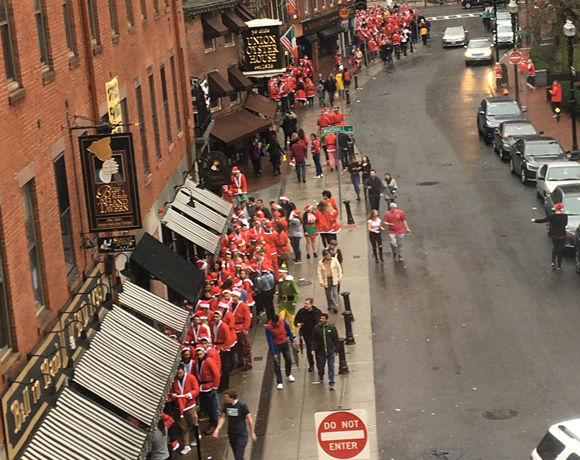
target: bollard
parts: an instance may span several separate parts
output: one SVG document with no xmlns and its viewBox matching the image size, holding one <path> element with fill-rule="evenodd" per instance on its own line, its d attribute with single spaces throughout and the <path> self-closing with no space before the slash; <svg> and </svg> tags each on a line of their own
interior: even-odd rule
<svg viewBox="0 0 580 460">
<path fill-rule="evenodd" d="M 347 223 L 348 225 L 355 224 L 355 223 L 351 210 L 350 205 L 350 201 L 348 200 L 344 200 L 343 202 L 345 206 L 347 214 Z"/>
<path fill-rule="evenodd" d="M 353 319 L 352 316 L 352 311 L 348 310 L 346 310 L 341 314 L 344 316 L 346 336 L 346 340 L 345 341 L 346 345 L 352 345 L 356 344 L 353 333 L 352 327 L 352 323 Z"/>
<path fill-rule="evenodd" d="M 350 291 L 344 291 L 340 294 L 344 297 L 343 298 L 345 309 L 347 311 L 349 311 L 352 316 L 352 322 L 356 322 L 355 321 L 354 315 L 351 308 L 350 297 Z"/>
<path fill-rule="evenodd" d="M 349 374 L 349 370 L 346 359 L 345 346 L 344 347 L 345 339 L 346 338 L 339 338 L 339 345 L 338 349 L 339 359 L 339 369 L 338 374 L 341 375 Z"/>
<path fill-rule="evenodd" d="M 355 89 L 359 89 L 358 80 L 358 75 L 355 75 L 354 77 L 355 85 Z"/>
</svg>

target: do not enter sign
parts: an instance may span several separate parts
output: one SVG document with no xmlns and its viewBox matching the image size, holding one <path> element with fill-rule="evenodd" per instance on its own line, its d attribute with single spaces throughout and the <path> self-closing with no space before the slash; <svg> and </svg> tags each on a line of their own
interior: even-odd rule
<svg viewBox="0 0 580 460">
<path fill-rule="evenodd" d="M 370 458 L 370 448 L 368 440 L 367 419 L 365 410 L 352 410 L 348 411 L 320 412 L 315 414 L 315 421 L 317 429 L 317 437 L 319 457 L 320 460 L 336 459 L 342 459 L 361 460 Z"/>
<path fill-rule="evenodd" d="M 522 61 L 523 57 L 523 55 L 518 51 L 512 51 L 509 56 L 509 59 L 512 64 L 518 64 Z"/>
</svg>

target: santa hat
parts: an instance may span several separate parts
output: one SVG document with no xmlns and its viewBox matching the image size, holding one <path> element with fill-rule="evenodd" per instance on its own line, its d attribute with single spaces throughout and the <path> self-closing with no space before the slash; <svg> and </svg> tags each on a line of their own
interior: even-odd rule
<svg viewBox="0 0 580 460">
<path fill-rule="evenodd" d="M 286 195 L 282 195 L 279 200 L 282 201 L 289 201 L 289 199 Z"/>
<path fill-rule="evenodd" d="M 240 173 L 240 172 L 237 166 L 233 166 L 235 167 L 232 167 L 232 173 Z"/>
<path fill-rule="evenodd" d="M 201 350 L 205 352 L 206 352 L 205 348 L 203 346 L 197 345 L 195 349 L 196 351 Z"/>
<path fill-rule="evenodd" d="M 306 206 L 305 204 L 304 210 L 307 211 L 314 208 L 313 207 L 311 204 L 307 204 Z"/>
<path fill-rule="evenodd" d="M 203 336 L 198 339 L 202 342 L 205 341 L 210 344 L 212 343 L 212 342 L 211 338 L 206 336 Z"/>
<path fill-rule="evenodd" d="M 210 302 L 207 300 L 199 300 L 196 306 L 196 308 L 210 308 Z"/>
<path fill-rule="evenodd" d="M 267 221 L 269 222 L 266 222 L 265 226 L 267 226 L 265 227 L 269 229 L 273 228 L 273 223 L 271 221 Z"/>
<path fill-rule="evenodd" d="M 223 316 L 223 313 L 219 310 L 217 310 L 213 312 L 215 316 L 216 315 Z M 228 308 L 229 306 L 229 304 L 224 304 L 225 306 L 226 307 L 222 306 L 222 304 L 220 301 L 219 306 L 223 308 Z"/>
<path fill-rule="evenodd" d="M 238 290 L 236 289 L 232 291 L 232 296 L 241 297 L 241 292 Z"/>
<path fill-rule="evenodd" d="M 294 213 L 292 214 L 299 215 L 300 215 L 300 211 L 297 209 L 296 209 L 292 211 Z"/>
<path fill-rule="evenodd" d="M 161 413 L 161 418 L 165 427 L 168 429 L 173 425 L 174 421 L 174 419 L 169 415 L 165 413 Z"/>
</svg>

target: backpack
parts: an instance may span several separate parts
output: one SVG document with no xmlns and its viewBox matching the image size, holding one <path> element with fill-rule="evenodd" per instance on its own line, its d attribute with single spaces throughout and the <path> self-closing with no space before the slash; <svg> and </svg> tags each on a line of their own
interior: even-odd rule
<svg viewBox="0 0 580 460">
<path fill-rule="evenodd" d="M 347 70 L 346 70 L 343 75 L 343 80 L 346 82 L 350 82 L 351 80 L 351 76 L 349 71 Z"/>
</svg>

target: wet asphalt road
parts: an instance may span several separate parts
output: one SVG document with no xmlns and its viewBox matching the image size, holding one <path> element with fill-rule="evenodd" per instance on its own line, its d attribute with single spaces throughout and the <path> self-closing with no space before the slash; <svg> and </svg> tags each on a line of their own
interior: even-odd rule
<svg viewBox="0 0 580 460">
<path fill-rule="evenodd" d="M 387 242 L 384 238 L 386 257 L 384 266 L 370 262 L 373 313 L 375 378 L 380 458 L 400 460 L 432 459 L 424 455 L 435 449 L 450 449 L 463 453 L 462 460 L 526 459 L 549 426 L 555 422 L 580 416 L 580 364 L 578 332 L 580 321 L 580 278 L 574 273 L 573 258 L 568 254 L 563 271 L 553 272 L 549 266 L 551 245 L 543 225 L 530 224 L 530 217 L 543 217 L 543 204 L 536 198 L 534 186 L 524 186 L 478 137 L 474 119 L 480 100 L 487 94 L 486 67 L 464 68 L 463 49 L 442 50 L 440 37 L 445 26 L 463 22 L 472 37 L 484 35 L 480 18 L 432 22 L 432 46 L 398 64 L 393 74 L 382 72 L 359 92 L 352 114 L 358 144 L 380 175 L 389 170 L 399 183 L 399 206 L 405 211 L 413 233 L 405 238 L 404 263 L 392 263 Z M 453 6 L 429 9 L 427 16 L 465 12 Z M 491 415 L 518 415 L 506 420 L 490 420 L 482 415 L 488 411 L 499 411 Z"/>
</svg>

